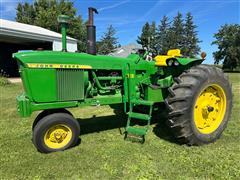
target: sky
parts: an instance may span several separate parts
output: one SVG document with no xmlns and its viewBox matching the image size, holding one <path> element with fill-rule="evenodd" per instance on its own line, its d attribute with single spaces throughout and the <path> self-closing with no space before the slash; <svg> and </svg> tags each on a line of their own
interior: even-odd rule
<svg viewBox="0 0 240 180">
<path fill-rule="evenodd" d="M 99 14 L 95 16 L 95 24 L 97 27 L 97 39 L 99 39 L 108 26 L 111 24 L 116 28 L 118 40 L 121 45 L 126 45 L 130 43 L 136 43 L 137 36 L 140 35 L 142 27 L 147 21 L 150 22 L 154 21 L 158 24 L 162 17 L 165 15 L 169 17 L 171 21 L 177 12 L 181 12 L 185 18 L 186 12 L 191 12 L 194 18 L 194 21 L 197 26 L 198 36 L 202 42 L 200 44 L 201 50 L 208 54 L 206 63 L 214 63 L 212 53 L 217 50 L 217 47 L 211 44 L 214 39 L 213 34 L 218 32 L 220 27 L 225 24 L 240 24 L 240 0 L 121 0 L 123 1 L 115 0 L 72 0 L 77 11 L 77 14 L 82 16 L 86 21 L 87 19 L 88 7 L 93 7 L 98 8 Z M 32 2 L 32 0 L 0 0 L 0 18 L 4 19 L 13 20 L 15 19 L 16 11 L 16 6 L 18 2 Z"/>
</svg>

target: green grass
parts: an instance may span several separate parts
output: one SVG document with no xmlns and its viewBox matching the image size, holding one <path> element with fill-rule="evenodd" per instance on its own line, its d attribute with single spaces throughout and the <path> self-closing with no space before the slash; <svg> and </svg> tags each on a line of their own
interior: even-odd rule
<svg viewBox="0 0 240 180">
<path fill-rule="evenodd" d="M 22 90 L 21 84 L 0 86 L 0 179 L 57 179 L 61 178 L 78 179 L 134 179 L 138 178 L 143 179 L 231 179 L 238 179 L 240 176 L 240 100 L 240 74 L 232 73 L 229 76 L 233 86 L 234 96 L 234 105 L 231 119 L 226 129 L 219 140 L 211 144 L 199 147 L 193 147 L 183 146 L 176 144 L 162 123 L 152 124 L 151 129 L 146 138 L 146 141 L 144 145 L 123 140 L 123 135 L 120 134 L 120 130 L 124 131 L 125 119 L 124 115 L 115 116 L 112 109 L 108 106 L 100 107 L 88 107 L 84 109 L 76 109 L 72 110 L 75 117 L 79 117 L 82 132 L 80 145 L 63 152 L 44 154 L 37 152 L 31 141 L 31 130 L 32 122 L 38 113 L 34 113 L 31 118 L 20 119 L 16 111 L 15 102 L 15 98 Z M 161 119 L 163 116 L 157 115 L 155 119 Z"/>
</svg>

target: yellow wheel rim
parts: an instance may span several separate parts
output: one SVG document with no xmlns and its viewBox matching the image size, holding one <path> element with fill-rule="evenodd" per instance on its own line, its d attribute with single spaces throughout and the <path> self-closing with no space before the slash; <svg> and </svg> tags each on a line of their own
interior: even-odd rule
<svg viewBox="0 0 240 180">
<path fill-rule="evenodd" d="M 226 109 L 226 96 L 224 91 L 219 85 L 213 84 L 204 89 L 200 94 L 197 99 L 194 108 L 194 121 L 197 128 L 202 134 L 209 134 L 213 132 L 219 127 L 223 120 L 225 115 Z"/>
<path fill-rule="evenodd" d="M 62 124 L 58 124 L 51 127 L 47 130 L 44 136 L 44 142 L 49 148 L 54 149 L 59 149 L 65 147 L 70 141 L 72 137 L 72 133 L 71 129 L 67 126 Z"/>
</svg>

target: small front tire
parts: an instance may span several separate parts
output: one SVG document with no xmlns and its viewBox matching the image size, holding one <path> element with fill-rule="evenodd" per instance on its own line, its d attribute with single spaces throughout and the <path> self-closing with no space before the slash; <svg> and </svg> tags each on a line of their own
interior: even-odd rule
<svg viewBox="0 0 240 180">
<path fill-rule="evenodd" d="M 61 151 L 68 149 L 76 145 L 79 139 L 80 129 L 79 123 L 70 115 L 66 113 L 56 113 L 45 116 L 41 119 L 35 126 L 33 130 L 33 143 L 38 150 L 39 152 L 46 153 Z"/>
</svg>

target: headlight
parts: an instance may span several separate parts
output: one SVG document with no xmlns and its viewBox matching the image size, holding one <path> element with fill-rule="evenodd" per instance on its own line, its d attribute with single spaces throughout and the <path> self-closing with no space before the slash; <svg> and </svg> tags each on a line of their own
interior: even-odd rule
<svg viewBox="0 0 240 180">
<path fill-rule="evenodd" d="M 176 59 L 174 62 L 175 67 L 176 66 L 180 65 L 179 64 L 179 63 Z"/>
<path fill-rule="evenodd" d="M 170 66 L 179 66 L 181 64 L 175 59 L 170 59 L 167 61 L 167 65 Z"/>
<path fill-rule="evenodd" d="M 174 62 L 173 58 L 172 60 L 171 58 L 167 63 L 168 66 L 172 66 Z"/>
</svg>

